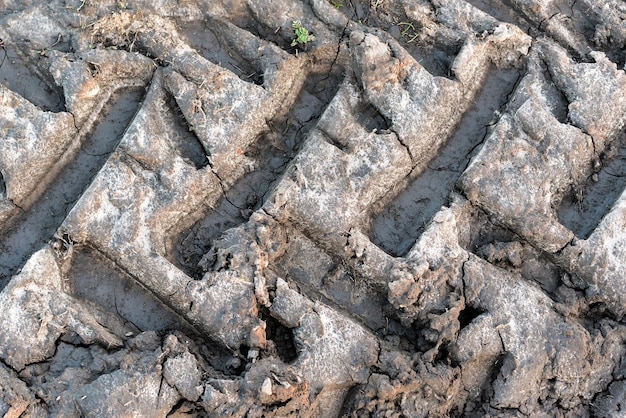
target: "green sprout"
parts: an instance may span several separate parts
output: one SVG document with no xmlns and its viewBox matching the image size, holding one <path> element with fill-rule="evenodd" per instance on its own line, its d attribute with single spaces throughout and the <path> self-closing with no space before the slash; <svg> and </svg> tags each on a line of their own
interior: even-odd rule
<svg viewBox="0 0 626 418">
<path fill-rule="evenodd" d="M 342 0 L 330 0 L 331 5 L 336 9 L 340 9 L 344 5 Z"/>
<path fill-rule="evenodd" d="M 309 33 L 308 29 L 302 26 L 302 23 L 298 20 L 292 22 L 292 28 L 294 31 L 296 38 L 292 41 L 291 46 L 303 45 L 306 46 L 310 42 L 315 41 L 315 36 Z"/>
<path fill-rule="evenodd" d="M 40 56 L 44 56 L 54 47 L 59 44 L 62 40 L 62 36 L 63 35 L 59 34 L 57 39 L 56 42 L 55 42 L 49 46 L 39 51 L 38 51 Z"/>
<path fill-rule="evenodd" d="M 415 41 L 419 38 L 419 34 L 412 22 L 401 22 L 397 25 L 404 30 L 400 31 L 402 36 L 408 39 L 407 43 L 411 43 Z"/>
</svg>

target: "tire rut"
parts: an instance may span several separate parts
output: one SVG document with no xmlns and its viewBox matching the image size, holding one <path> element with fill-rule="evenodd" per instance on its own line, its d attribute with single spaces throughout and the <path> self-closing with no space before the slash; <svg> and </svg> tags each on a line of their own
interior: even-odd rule
<svg viewBox="0 0 626 418">
<path fill-rule="evenodd" d="M 51 240 L 71 209 L 84 192 L 121 139 L 127 126 L 139 108 L 143 95 L 143 88 L 134 90 L 118 92 L 113 99 L 109 109 L 104 112 L 104 116 L 91 133 L 83 140 L 77 156 L 70 162 L 50 185 L 32 207 L 22 212 L 3 233 L 0 243 L 2 250 L 0 254 L 0 287 L 4 287 L 12 276 L 22 267 L 27 258 Z"/>
<path fill-rule="evenodd" d="M 9 0 L 0 20 L 0 213 L 0 394 L 0 412 L 14 416 L 167 416 L 182 415 L 295 417 L 372 416 L 611 416 L 620 408 L 626 335 L 625 181 L 626 76 L 623 71 L 626 10 L 619 1 L 461 0 L 263 0 L 167 3 L 25 2 Z"/>
</svg>

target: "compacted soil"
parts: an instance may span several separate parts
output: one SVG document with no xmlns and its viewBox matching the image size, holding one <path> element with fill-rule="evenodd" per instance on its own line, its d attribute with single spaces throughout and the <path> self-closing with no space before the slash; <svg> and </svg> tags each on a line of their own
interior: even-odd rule
<svg viewBox="0 0 626 418">
<path fill-rule="evenodd" d="M 0 0 L 0 414 L 9 417 L 182 417 L 186 416 L 281 417 L 618 417 L 626 414 L 626 8 L 624 0 L 186 0 L 180 1 Z"/>
</svg>

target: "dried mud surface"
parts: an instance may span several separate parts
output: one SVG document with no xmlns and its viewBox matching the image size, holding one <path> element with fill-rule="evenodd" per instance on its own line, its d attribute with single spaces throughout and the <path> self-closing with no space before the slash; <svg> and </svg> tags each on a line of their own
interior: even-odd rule
<svg viewBox="0 0 626 418">
<path fill-rule="evenodd" d="M 81 416 L 386 417 L 621 417 L 626 409 L 626 3 L 622 0 L 274 0 L 166 1 L 0 0 L 0 414 L 8 417 Z M 294 29 L 295 21 L 313 37 Z"/>
</svg>

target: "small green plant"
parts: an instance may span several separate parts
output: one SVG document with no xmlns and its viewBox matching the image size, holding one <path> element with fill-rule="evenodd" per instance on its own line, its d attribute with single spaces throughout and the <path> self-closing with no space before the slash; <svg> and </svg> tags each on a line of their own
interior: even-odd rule
<svg viewBox="0 0 626 418">
<path fill-rule="evenodd" d="M 40 56 L 44 56 L 54 47 L 59 44 L 62 40 L 62 36 L 63 35 L 59 34 L 57 40 L 52 44 L 50 46 L 38 51 Z"/>
<path fill-rule="evenodd" d="M 295 46 L 302 45 L 306 46 L 310 42 L 315 41 L 315 36 L 309 33 L 308 29 L 304 27 L 300 21 L 297 20 L 292 22 L 292 28 L 294 31 L 296 38 L 292 41 L 291 46 Z"/>
<path fill-rule="evenodd" d="M 419 34 L 412 22 L 401 22 L 397 24 L 402 29 L 401 34 L 403 37 L 408 38 L 408 39 L 407 43 L 411 43 L 415 41 L 419 38 Z"/>
<path fill-rule="evenodd" d="M 336 9 L 340 9 L 344 4 L 342 0 L 330 0 L 331 5 Z"/>
</svg>

